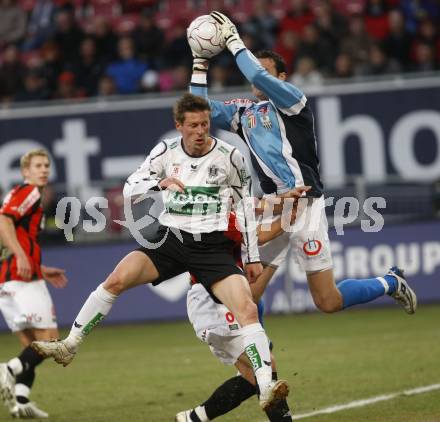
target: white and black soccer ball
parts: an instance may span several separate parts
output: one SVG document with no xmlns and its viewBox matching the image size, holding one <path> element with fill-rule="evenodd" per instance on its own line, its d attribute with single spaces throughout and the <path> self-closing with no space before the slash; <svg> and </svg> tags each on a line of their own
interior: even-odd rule
<svg viewBox="0 0 440 422">
<path fill-rule="evenodd" d="M 220 26 L 216 20 L 209 15 L 202 15 L 192 21 L 187 30 L 187 38 L 192 51 L 201 57 L 208 59 L 220 53 L 224 49 L 225 45 L 221 32 Z"/>
</svg>

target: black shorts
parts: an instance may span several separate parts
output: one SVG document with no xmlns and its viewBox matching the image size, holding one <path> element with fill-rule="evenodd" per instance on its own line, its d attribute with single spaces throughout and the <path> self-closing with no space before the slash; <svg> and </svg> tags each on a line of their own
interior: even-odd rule
<svg viewBox="0 0 440 422">
<path fill-rule="evenodd" d="M 158 243 L 166 236 L 165 240 L 156 249 L 143 247 L 136 249 L 146 254 L 151 259 L 159 273 L 159 277 L 152 285 L 157 285 L 164 281 L 187 271 L 192 275 L 195 281 L 201 284 L 211 293 L 211 286 L 216 282 L 234 274 L 244 275 L 242 269 L 237 266 L 233 251 L 235 242 L 226 237 L 224 232 L 200 233 L 200 240 L 194 240 L 194 234 L 180 230 L 175 232 L 181 234 L 183 243 L 175 234 L 173 229 L 162 226 L 158 229 L 158 234 L 154 242 Z"/>
</svg>

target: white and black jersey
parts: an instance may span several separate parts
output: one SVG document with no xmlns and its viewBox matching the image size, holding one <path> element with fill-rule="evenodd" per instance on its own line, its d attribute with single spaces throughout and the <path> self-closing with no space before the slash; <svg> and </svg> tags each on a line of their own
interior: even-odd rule
<svg viewBox="0 0 440 422">
<path fill-rule="evenodd" d="M 190 233 L 210 233 L 216 231 L 226 231 L 228 227 L 228 218 L 231 207 L 236 210 L 238 223 L 243 236 L 247 251 L 247 262 L 255 262 L 259 261 L 253 201 L 250 197 L 250 178 L 242 154 L 235 148 L 219 139 L 213 138 L 213 145 L 209 152 L 202 156 L 192 156 L 185 151 L 181 137 L 163 140 L 154 148 L 141 166 L 128 179 L 124 188 L 124 197 L 144 194 L 152 190 L 159 190 L 159 183 L 163 178 L 173 177 L 179 179 L 185 186 L 184 192 L 175 192 L 167 189 L 163 191 L 163 200 L 165 208 L 159 218 L 159 222 L 165 226 L 175 228 Z"/>
</svg>

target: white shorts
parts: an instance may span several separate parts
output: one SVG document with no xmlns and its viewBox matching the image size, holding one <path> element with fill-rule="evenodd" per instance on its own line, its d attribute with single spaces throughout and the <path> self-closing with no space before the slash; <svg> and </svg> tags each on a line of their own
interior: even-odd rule
<svg viewBox="0 0 440 422">
<path fill-rule="evenodd" d="M 27 282 L 19 281 L 10 281 L 0 284 L 0 309 L 7 324 L 11 331 L 15 332 L 33 328 L 42 329 L 57 328 L 57 324 L 54 306 L 51 297 L 44 280 Z"/>
<path fill-rule="evenodd" d="M 263 265 L 272 267 L 277 268 L 285 261 L 288 249 L 289 239 L 289 233 L 284 232 L 280 235 L 272 240 L 271 240 L 263 245 L 259 246 L 259 251 L 260 259 Z"/>
<path fill-rule="evenodd" d="M 298 207 L 298 214 L 294 225 L 290 227 L 290 233 L 284 233 L 260 248 L 260 258 L 263 263 L 269 264 L 274 263 L 278 265 L 285 259 L 289 244 L 292 249 L 292 257 L 300 266 L 306 272 L 315 272 L 330 268 L 333 266 L 328 233 L 328 224 L 325 212 L 325 201 L 323 195 L 319 198 L 301 198 Z"/>
<path fill-rule="evenodd" d="M 224 365 L 234 365 L 240 356 L 244 351 L 244 347 L 241 334 L 241 328 L 234 316 L 227 307 L 222 304 L 215 303 L 206 290 L 201 284 L 196 284 L 191 287 L 187 294 L 187 308 L 188 316 L 198 338 L 209 345 L 211 351 Z"/>
</svg>

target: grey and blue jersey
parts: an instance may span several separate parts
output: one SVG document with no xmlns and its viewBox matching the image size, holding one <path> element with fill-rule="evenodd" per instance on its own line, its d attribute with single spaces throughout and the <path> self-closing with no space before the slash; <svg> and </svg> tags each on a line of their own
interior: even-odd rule
<svg viewBox="0 0 440 422">
<path fill-rule="evenodd" d="M 290 83 L 280 80 L 267 72 L 249 50 L 245 49 L 237 54 L 236 61 L 241 71 L 249 81 L 270 99 L 266 101 L 254 102 L 247 99 L 236 99 L 224 102 L 209 100 L 212 111 L 211 116 L 212 122 L 216 127 L 237 133 L 246 143 L 251 152 L 252 163 L 258 175 L 263 192 L 267 194 L 281 194 L 298 186 L 307 185 L 312 186 L 307 196 L 320 197 L 324 191 L 319 172 L 319 166 L 313 114 L 302 91 Z M 208 98 L 207 85 L 192 83 L 191 93 Z"/>
</svg>

